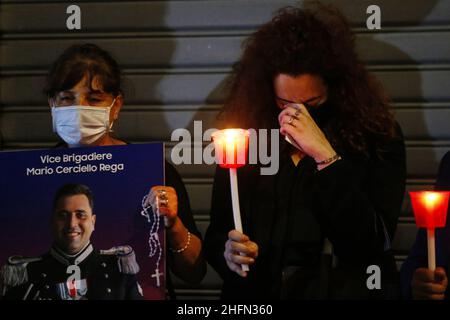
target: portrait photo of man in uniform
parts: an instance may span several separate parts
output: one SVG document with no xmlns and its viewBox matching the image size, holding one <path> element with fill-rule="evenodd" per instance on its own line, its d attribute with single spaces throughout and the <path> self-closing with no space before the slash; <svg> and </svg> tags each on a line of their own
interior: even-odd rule
<svg viewBox="0 0 450 320">
<path fill-rule="evenodd" d="M 153 207 L 143 205 L 150 189 L 164 184 L 164 149 L 161 143 L 142 144 L 104 147 L 68 148 L 59 148 L 0 153 L 0 224 L 2 228 L 0 235 L 0 299 L 131 299 L 162 300 L 166 298 L 165 229 L 163 219 Z M 124 170 L 113 173 L 100 168 L 122 165 Z"/>
<path fill-rule="evenodd" d="M 80 300 L 85 299 L 104 300 L 143 299 L 142 291 L 137 281 L 136 275 L 139 271 L 134 252 L 130 246 L 122 246 L 114 247 L 108 250 L 96 250 L 91 242 L 91 237 L 95 229 L 97 217 L 94 210 L 94 197 L 92 192 L 86 185 L 69 183 L 62 186 L 56 191 L 53 201 L 53 210 L 50 221 L 53 241 L 50 251 L 41 256 L 28 258 L 16 256 L 9 257 L 6 265 L 1 268 L 1 295 L 3 299 L 67 300 Z"/>
</svg>

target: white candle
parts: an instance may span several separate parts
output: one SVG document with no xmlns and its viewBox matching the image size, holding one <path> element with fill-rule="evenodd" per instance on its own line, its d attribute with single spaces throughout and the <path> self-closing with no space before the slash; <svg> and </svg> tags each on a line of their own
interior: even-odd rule
<svg viewBox="0 0 450 320">
<path fill-rule="evenodd" d="M 239 201 L 238 187 L 237 178 L 237 169 L 235 168 L 230 168 L 230 179 L 231 189 L 232 201 L 233 215 L 235 227 L 236 230 L 242 233 L 243 233 L 240 210 Z M 249 271 L 249 266 L 246 264 L 241 265 L 243 271 Z M 242 253 L 241 254 L 242 256 L 246 256 Z"/>
<path fill-rule="evenodd" d="M 433 271 L 435 271 L 436 267 L 435 247 L 435 229 L 427 229 L 427 235 L 428 255 L 428 268 Z"/>
</svg>

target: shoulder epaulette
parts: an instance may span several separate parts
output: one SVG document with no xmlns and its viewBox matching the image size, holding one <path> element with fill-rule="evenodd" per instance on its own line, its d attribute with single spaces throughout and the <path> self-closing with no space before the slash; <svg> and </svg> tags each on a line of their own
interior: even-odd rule
<svg viewBox="0 0 450 320">
<path fill-rule="evenodd" d="M 7 262 L 0 270 L 0 281 L 3 287 L 12 287 L 20 285 L 28 281 L 27 265 L 30 263 L 35 262 L 42 260 L 42 257 L 28 257 L 16 256 L 12 256 L 8 258 Z"/>
<path fill-rule="evenodd" d="M 135 254 L 133 249 L 129 246 L 118 246 L 105 250 L 100 250 L 100 255 L 115 255 L 118 259 L 118 264 L 120 272 L 127 274 L 137 274 L 139 271 L 139 266 L 136 260 Z"/>
</svg>

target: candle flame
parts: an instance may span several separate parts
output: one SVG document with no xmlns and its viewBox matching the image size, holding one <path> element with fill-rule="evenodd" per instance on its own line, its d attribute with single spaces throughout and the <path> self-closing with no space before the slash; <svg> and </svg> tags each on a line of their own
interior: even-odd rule
<svg viewBox="0 0 450 320">
<path fill-rule="evenodd" d="M 432 192 L 426 192 L 424 198 L 425 201 L 428 206 L 433 206 L 436 202 L 440 200 L 440 198 L 439 194 Z"/>
<path fill-rule="evenodd" d="M 225 131 L 225 139 L 227 144 L 231 144 L 233 143 L 237 140 L 238 136 L 238 131 L 235 129 L 230 129 Z"/>
<path fill-rule="evenodd" d="M 220 166 L 224 168 L 238 168 L 246 164 L 249 135 L 249 131 L 242 129 L 224 129 L 222 130 L 215 131 L 212 135 L 213 140 L 215 145 L 216 157 Z"/>
<path fill-rule="evenodd" d="M 222 129 L 224 130 L 219 130 L 213 133 L 212 137 L 215 142 L 224 143 L 229 144 L 227 145 L 232 145 L 237 141 L 242 142 L 240 141 L 245 141 L 245 140 L 249 135 L 248 131 L 243 129 Z"/>
</svg>

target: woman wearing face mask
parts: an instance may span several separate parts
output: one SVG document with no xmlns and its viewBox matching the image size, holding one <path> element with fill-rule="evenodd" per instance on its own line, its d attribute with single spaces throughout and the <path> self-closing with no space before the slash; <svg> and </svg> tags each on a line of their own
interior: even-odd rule
<svg viewBox="0 0 450 320">
<path fill-rule="evenodd" d="M 108 53 L 94 44 L 72 45 L 55 61 L 49 73 L 45 90 L 51 110 L 54 130 L 62 140 L 58 147 L 97 146 L 126 145 L 126 142 L 112 135 L 112 127 L 119 117 L 119 113 L 124 101 L 121 85 L 121 73 L 117 63 Z M 173 166 L 166 162 L 165 167 L 166 186 L 156 186 L 152 188 L 147 199 L 147 203 L 158 209 L 160 214 L 164 215 L 168 246 L 167 256 L 169 265 L 174 273 L 182 279 L 190 283 L 197 283 L 201 281 L 206 271 L 206 264 L 202 255 L 202 244 L 200 234 L 196 227 L 190 207 L 188 196 L 181 178 Z"/>
<path fill-rule="evenodd" d="M 396 265 L 389 247 L 394 234 L 405 188 L 405 152 L 402 134 L 390 111 L 386 96 L 380 85 L 367 71 L 355 52 L 354 37 L 345 18 L 334 8 L 317 4 L 302 9 L 290 7 L 282 10 L 269 22 L 258 29 L 245 43 L 243 55 L 234 68 L 230 83 L 230 89 L 222 114 L 228 127 L 280 130 L 279 171 L 274 175 L 260 175 L 260 165 L 248 165 L 238 169 L 241 211 L 244 234 L 234 230 L 228 171 L 218 168 L 215 176 L 212 200 L 211 222 L 205 237 L 205 250 L 208 262 L 215 268 L 224 280 L 222 297 L 229 298 L 347 299 L 396 297 L 398 291 Z M 367 278 L 374 272 L 368 267 L 379 268 L 381 283 Z M 249 264 L 250 271 L 243 271 L 241 264 Z M 373 284 L 381 290 L 369 290 Z"/>
</svg>

